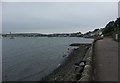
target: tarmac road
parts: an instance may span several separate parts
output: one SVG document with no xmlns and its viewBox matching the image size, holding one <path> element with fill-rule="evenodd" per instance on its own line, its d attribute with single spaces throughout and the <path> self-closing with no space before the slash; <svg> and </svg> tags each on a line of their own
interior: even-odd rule
<svg viewBox="0 0 120 83">
<path fill-rule="evenodd" d="M 98 40 L 95 44 L 95 52 L 94 63 L 95 65 L 94 64 L 95 70 L 94 68 L 95 77 L 95 81 L 118 81 L 118 42 L 117 42 L 110 38 L 105 38 L 101 40 Z"/>
</svg>

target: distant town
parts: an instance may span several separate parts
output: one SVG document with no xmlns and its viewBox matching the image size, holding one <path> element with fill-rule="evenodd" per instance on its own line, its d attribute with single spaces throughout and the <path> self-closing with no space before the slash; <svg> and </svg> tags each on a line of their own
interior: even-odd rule
<svg viewBox="0 0 120 83">
<path fill-rule="evenodd" d="M 9 34 L 2 34 L 2 37 L 12 37 L 10 36 L 15 37 L 86 37 L 87 38 L 99 35 L 100 37 L 102 34 L 102 30 L 104 29 L 95 29 L 94 31 L 90 31 L 84 34 L 80 33 L 82 32 L 70 33 L 61 33 L 47 34 L 33 33 L 14 33 L 10 32 Z"/>
<path fill-rule="evenodd" d="M 78 37 L 93 38 L 97 38 L 95 37 L 100 38 L 104 36 L 108 36 L 112 37 L 117 40 L 118 40 L 118 36 L 120 33 L 120 26 L 119 28 L 120 24 L 119 26 L 120 22 L 120 18 L 118 18 L 114 21 L 110 21 L 105 27 L 106 28 L 100 28 L 99 30 L 99 28 L 92 31 L 89 31 L 84 34 L 80 33 L 82 32 L 70 33 L 60 33 L 48 34 L 34 33 L 14 33 L 10 32 L 9 34 L 0 34 L 1 37 L 12 37 L 13 40 L 13 37 Z"/>
</svg>

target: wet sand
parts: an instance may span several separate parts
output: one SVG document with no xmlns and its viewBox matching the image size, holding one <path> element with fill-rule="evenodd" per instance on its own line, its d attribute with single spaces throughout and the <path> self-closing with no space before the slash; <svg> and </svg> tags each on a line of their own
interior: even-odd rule
<svg viewBox="0 0 120 83">
<path fill-rule="evenodd" d="M 83 67 L 78 66 L 75 64 L 79 64 L 82 60 L 86 53 L 88 49 L 91 45 L 85 44 L 86 45 L 82 44 L 79 46 L 79 48 L 73 50 L 73 51 L 66 59 L 62 64 L 63 65 L 61 65 L 50 74 L 42 79 L 42 81 L 76 81 L 80 79 L 81 74 L 83 70 Z"/>
</svg>

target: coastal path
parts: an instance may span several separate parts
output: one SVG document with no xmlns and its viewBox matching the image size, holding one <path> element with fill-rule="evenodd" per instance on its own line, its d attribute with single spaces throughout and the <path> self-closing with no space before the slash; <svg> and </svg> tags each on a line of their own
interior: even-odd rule
<svg viewBox="0 0 120 83">
<path fill-rule="evenodd" d="M 94 57 L 94 68 L 95 66 L 94 72 L 95 76 L 94 77 L 95 81 L 118 81 L 118 42 L 115 41 L 111 38 L 105 38 L 101 40 L 99 40 L 95 43 L 94 54 L 95 52 Z"/>
</svg>

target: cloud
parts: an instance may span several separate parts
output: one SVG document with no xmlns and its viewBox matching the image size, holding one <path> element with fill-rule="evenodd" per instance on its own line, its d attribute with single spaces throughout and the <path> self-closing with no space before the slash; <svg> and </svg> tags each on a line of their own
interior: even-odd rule
<svg viewBox="0 0 120 83">
<path fill-rule="evenodd" d="M 104 26 L 105 26 L 105 24 L 111 20 L 115 20 L 117 17 L 118 10 L 116 2 L 99 2 L 101 3 L 95 2 L 58 2 L 37 2 L 39 3 L 33 2 L 20 2 L 22 3 L 14 2 L 4 2 L 3 5 L 3 31 L 4 33 L 15 32 L 38 32 L 43 33 L 62 32 L 73 32 L 78 31 L 85 32 L 91 30 L 95 28 L 100 28 Z"/>
</svg>

